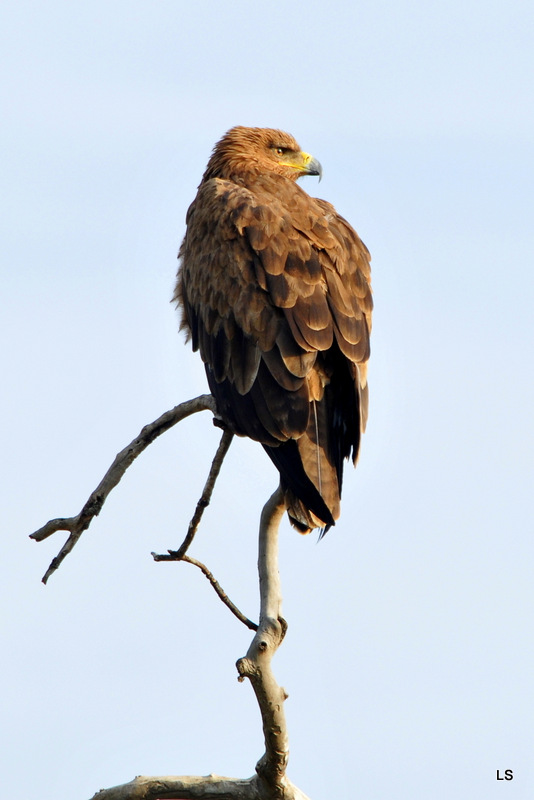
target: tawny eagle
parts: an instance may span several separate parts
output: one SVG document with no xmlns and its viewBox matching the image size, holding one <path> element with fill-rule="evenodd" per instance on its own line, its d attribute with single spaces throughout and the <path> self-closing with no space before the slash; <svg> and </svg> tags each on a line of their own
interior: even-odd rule
<svg viewBox="0 0 534 800">
<path fill-rule="evenodd" d="M 290 521 L 302 532 L 331 526 L 339 516 L 344 459 L 351 457 L 356 462 L 367 415 L 367 367 L 372 305 L 369 252 L 352 227 L 328 202 L 308 196 L 295 181 L 303 175 L 322 175 L 319 162 L 301 149 L 291 134 L 272 129 L 234 127 L 215 146 L 195 198 L 186 215 L 187 229 L 179 254 L 180 263 L 175 298 L 182 307 L 182 324 L 203 359 L 210 388 L 221 417 L 230 430 L 260 442 L 279 471 Z"/>
</svg>

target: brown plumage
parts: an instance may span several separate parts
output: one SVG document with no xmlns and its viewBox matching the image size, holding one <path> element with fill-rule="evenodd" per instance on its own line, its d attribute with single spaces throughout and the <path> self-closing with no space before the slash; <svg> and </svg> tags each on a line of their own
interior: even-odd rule
<svg viewBox="0 0 534 800">
<path fill-rule="evenodd" d="M 321 174 L 320 163 L 301 150 L 292 136 L 279 130 L 237 127 L 230 130 L 214 148 L 195 199 L 187 212 L 187 230 L 179 253 L 180 263 L 175 298 L 182 307 L 182 325 L 201 354 L 220 415 L 231 430 L 261 442 L 280 473 L 290 520 L 303 533 L 315 527 L 328 528 L 339 516 L 344 458 L 351 456 L 355 464 L 367 415 L 367 367 L 372 306 L 369 253 L 351 226 L 325 201 L 309 197 L 295 182 L 300 176 Z"/>
</svg>

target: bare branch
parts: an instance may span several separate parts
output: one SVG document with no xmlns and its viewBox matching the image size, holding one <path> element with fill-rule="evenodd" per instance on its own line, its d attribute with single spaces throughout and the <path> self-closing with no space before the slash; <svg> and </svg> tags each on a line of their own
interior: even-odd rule
<svg viewBox="0 0 534 800">
<path fill-rule="evenodd" d="M 165 413 L 152 423 L 144 426 L 139 435 L 117 455 L 99 485 L 92 493 L 79 514 L 70 518 L 58 518 L 51 520 L 29 537 L 40 542 L 57 531 L 64 530 L 70 532 L 70 536 L 58 554 L 52 561 L 42 580 L 45 585 L 48 579 L 72 550 L 83 533 L 89 526 L 93 518 L 99 514 L 108 495 L 119 482 L 128 468 L 142 451 L 160 435 L 191 414 L 204 410 L 209 410 L 216 414 L 215 400 L 211 395 L 202 395 L 194 399 L 182 403 Z"/>
<path fill-rule="evenodd" d="M 258 625 L 246 617 L 228 597 L 209 569 L 201 562 L 189 556 L 184 555 L 181 560 L 194 565 L 198 567 L 209 581 L 219 597 L 238 619 L 250 629 L 255 631 L 258 629 Z"/>
<path fill-rule="evenodd" d="M 283 705 L 287 695 L 284 689 L 277 684 L 271 666 L 272 658 L 284 637 L 287 625 L 281 614 L 282 599 L 278 565 L 278 528 L 286 507 L 280 486 L 266 504 L 262 512 L 260 524 L 258 565 L 260 588 L 260 624 L 246 655 L 237 662 L 236 666 L 239 673 L 239 680 L 249 679 L 256 695 L 262 717 L 266 751 L 256 766 L 256 772 L 272 793 L 273 798 L 287 798 L 288 779 L 285 775 L 289 756 L 289 742 Z"/>
<path fill-rule="evenodd" d="M 187 551 L 193 540 L 201 520 L 204 511 L 210 503 L 213 490 L 224 459 L 233 438 L 233 434 L 225 428 L 218 449 L 213 460 L 209 474 L 200 499 L 197 504 L 195 512 L 191 521 L 185 538 L 179 549 L 175 551 L 170 550 L 165 554 L 151 553 L 155 561 L 185 561 L 198 567 L 209 581 L 219 597 L 238 619 L 251 630 L 257 630 L 258 626 L 244 615 L 229 598 L 211 572 L 203 563 L 186 555 Z"/>
<path fill-rule="evenodd" d="M 209 475 L 184 540 L 179 549 L 163 555 L 152 554 L 155 560 L 175 561 L 182 560 L 192 564 L 201 570 L 222 600 L 240 621 L 256 632 L 245 657 L 237 661 L 240 682 L 249 677 L 261 711 L 265 743 L 265 753 L 256 766 L 256 775 L 248 780 L 230 779 L 212 775 L 207 777 L 138 777 L 126 784 L 98 792 L 92 800 L 309 800 L 306 796 L 288 780 L 286 773 L 289 754 L 287 727 L 283 707 L 287 694 L 276 682 L 271 667 L 272 658 L 284 637 L 287 627 L 281 608 L 281 591 L 278 567 L 278 528 L 286 507 L 280 486 L 265 505 L 260 523 L 258 565 L 260 588 L 260 621 L 258 626 L 242 614 L 230 600 L 206 566 L 186 553 L 196 533 L 204 511 L 210 501 L 214 486 L 234 434 L 225 429 L 212 463 Z M 138 437 L 118 454 L 99 485 L 76 517 L 54 519 L 30 536 L 39 542 L 59 530 L 69 530 L 70 536 L 58 555 L 52 562 L 43 579 L 45 583 L 71 551 L 80 537 L 100 511 L 107 497 L 139 454 L 157 437 L 190 414 L 209 409 L 215 414 L 215 401 L 211 395 L 204 395 L 179 405 L 142 429 Z"/>
<path fill-rule="evenodd" d="M 286 774 L 289 753 L 287 728 L 283 706 L 287 693 L 276 682 L 271 667 L 271 660 L 284 636 L 287 626 L 281 615 L 281 592 L 278 565 L 278 527 L 286 507 L 280 487 L 265 505 L 260 522 L 258 566 L 260 581 L 260 623 L 246 655 L 236 663 L 240 682 L 249 677 L 261 711 L 265 741 L 265 753 L 256 766 L 256 775 L 248 780 L 231 779 L 212 775 L 207 777 L 138 777 L 129 783 L 99 792 L 91 800 L 310 800 L 307 796 L 289 781 Z M 214 586 L 216 582 L 205 566 L 184 554 L 181 559 L 199 567 Z"/>
<path fill-rule="evenodd" d="M 259 796 L 255 786 L 256 778 L 241 780 L 211 775 L 206 777 L 184 776 L 151 777 L 139 776 L 129 783 L 103 790 L 94 795 L 93 800 L 191 800 L 195 799 L 200 800 L 258 800 Z"/>
<path fill-rule="evenodd" d="M 176 551 L 169 550 L 167 554 L 158 554 L 152 553 L 155 561 L 179 561 L 183 559 L 196 533 L 205 509 L 209 505 L 214 487 L 225 457 L 232 441 L 233 435 L 229 430 L 225 429 L 222 436 L 217 450 L 211 466 L 209 474 L 200 499 L 197 504 L 194 515 L 190 522 L 186 536 L 180 548 Z"/>
<path fill-rule="evenodd" d="M 244 780 L 226 778 L 214 775 L 204 777 L 190 776 L 181 776 L 153 777 L 139 776 L 129 783 L 103 790 L 94 795 L 92 800 L 269 800 L 274 795 L 265 795 L 262 791 L 257 776 Z M 287 791 L 285 796 L 286 800 L 310 800 L 299 789 L 288 782 Z"/>
</svg>

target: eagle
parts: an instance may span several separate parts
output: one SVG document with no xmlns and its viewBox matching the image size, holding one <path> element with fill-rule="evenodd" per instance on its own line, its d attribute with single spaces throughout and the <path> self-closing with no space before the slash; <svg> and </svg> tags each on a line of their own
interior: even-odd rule
<svg viewBox="0 0 534 800">
<path fill-rule="evenodd" d="M 261 443 L 280 474 L 280 481 L 290 522 L 303 534 L 317 527 L 324 533 L 339 517 L 344 461 L 350 457 L 356 463 L 367 416 L 368 401 L 367 372 L 372 306 L 369 251 L 349 223 L 326 201 L 309 196 L 296 182 L 301 176 L 322 176 L 321 163 L 300 148 L 293 136 L 280 130 L 237 126 L 229 130 L 215 146 L 186 219 L 186 232 L 179 253 L 179 268 L 174 298 L 181 309 L 181 327 L 204 362 L 207 378 L 220 417 L 228 430 Z"/>
</svg>

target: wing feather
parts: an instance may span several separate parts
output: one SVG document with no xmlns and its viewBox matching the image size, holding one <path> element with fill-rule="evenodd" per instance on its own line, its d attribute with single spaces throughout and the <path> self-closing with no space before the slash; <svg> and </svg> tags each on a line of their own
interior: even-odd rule
<svg viewBox="0 0 534 800">
<path fill-rule="evenodd" d="M 202 183 L 187 216 L 187 232 L 180 251 L 180 267 L 176 295 L 183 308 L 182 326 L 190 333 L 194 350 L 199 348 L 219 411 L 232 430 L 262 442 L 281 474 L 291 519 L 301 530 L 333 524 L 339 513 L 344 458 L 357 459 L 360 437 L 367 418 L 366 362 L 369 354 L 372 300 L 370 286 L 369 253 L 351 226 L 327 202 L 310 198 L 299 186 L 284 177 L 261 174 L 250 187 L 214 177 Z"/>
</svg>

